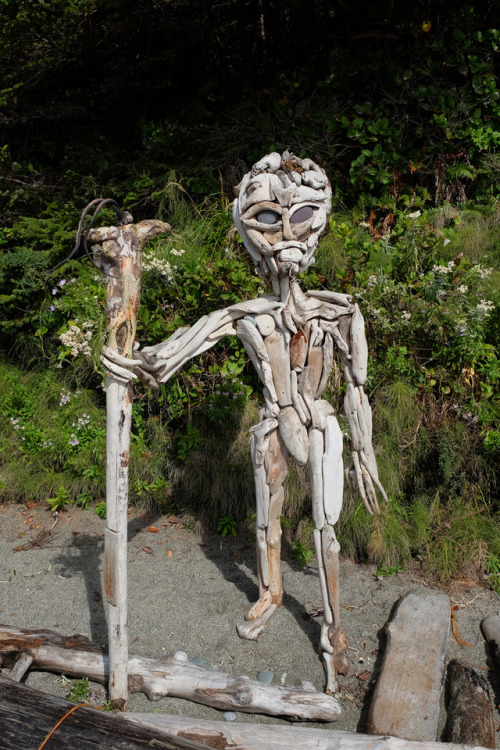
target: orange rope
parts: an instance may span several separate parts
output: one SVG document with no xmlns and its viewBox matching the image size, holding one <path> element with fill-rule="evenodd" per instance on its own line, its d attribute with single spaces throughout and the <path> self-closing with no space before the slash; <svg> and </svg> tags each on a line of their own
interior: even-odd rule
<svg viewBox="0 0 500 750">
<path fill-rule="evenodd" d="M 76 705 L 69 710 L 57 723 L 52 729 L 37 750 L 41 750 L 46 744 L 49 739 L 55 731 L 69 715 L 79 708 L 86 707 L 93 708 L 93 706 L 85 703 L 81 703 Z"/>
</svg>

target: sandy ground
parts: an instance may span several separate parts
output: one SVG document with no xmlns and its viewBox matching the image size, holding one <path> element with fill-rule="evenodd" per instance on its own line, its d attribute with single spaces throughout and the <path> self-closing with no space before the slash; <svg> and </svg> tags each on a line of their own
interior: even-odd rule
<svg viewBox="0 0 500 750">
<path fill-rule="evenodd" d="M 284 603 L 257 642 L 240 640 L 234 627 L 258 596 L 254 545 L 247 540 L 197 536 L 176 519 L 132 512 L 129 519 L 129 621 L 130 653 L 160 657 L 178 650 L 185 651 L 189 658 L 204 657 L 209 664 L 236 677 L 245 674 L 254 680 L 263 669 L 274 672 L 274 683 L 292 685 L 306 678 L 322 691 L 325 677 L 318 653 L 320 618 L 313 613 L 322 606 L 315 560 L 303 568 L 283 553 Z M 13 550 L 27 545 L 54 522 L 45 508 L 0 505 L 0 623 L 9 626 L 51 629 L 66 635 L 82 632 L 98 644 L 107 644 L 106 611 L 103 599 L 103 544 L 104 522 L 92 512 L 74 508 L 60 514 L 57 524 L 39 548 Z M 343 716 L 330 727 L 362 732 L 385 643 L 384 628 L 399 598 L 407 592 L 428 592 L 433 587 L 418 575 L 407 571 L 379 581 L 374 566 L 361 566 L 343 559 L 341 569 L 341 596 L 343 625 L 350 639 L 350 674 L 341 678 Z M 457 658 L 480 671 L 490 683 L 492 699 L 497 706 L 500 701 L 500 682 L 494 673 L 480 629 L 481 618 L 500 611 L 500 597 L 470 581 L 461 581 L 447 591 L 454 606 L 459 635 L 469 646 L 460 645 L 450 631 L 448 659 Z M 142 693 L 130 696 L 129 711 L 157 711 L 200 718 L 223 720 L 220 711 L 179 699 L 165 698 L 152 704 Z M 28 685 L 64 697 L 69 688 L 59 676 L 33 671 L 26 680 Z M 238 720 L 280 723 L 279 719 L 239 713 Z M 95 698 L 100 703 L 105 696 L 102 687 L 95 685 Z M 499 727 L 500 715 L 496 709 L 495 720 Z M 146 530 L 153 525 L 159 533 Z M 445 721 L 444 705 L 441 723 Z"/>
</svg>

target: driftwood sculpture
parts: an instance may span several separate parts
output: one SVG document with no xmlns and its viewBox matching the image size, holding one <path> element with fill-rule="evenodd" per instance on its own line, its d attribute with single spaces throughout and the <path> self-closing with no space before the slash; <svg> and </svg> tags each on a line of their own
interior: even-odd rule
<svg viewBox="0 0 500 750">
<path fill-rule="evenodd" d="M 300 465 L 310 464 L 314 536 L 324 610 L 320 646 L 327 677 L 327 693 L 338 693 L 337 673 L 347 674 L 348 665 L 345 657 L 348 641 L 339 619 L 339 546 L 334 529 L 341 510 L 343 490 L 342 434 L 331 405 L 322 398 L 337 350 L 347 384 L 345 408 L 350 423 L 353 451 L 346 473 L 348 481 L 358 487 L 369 514 L 378 512 L 376 489 L 386 498 L 380 482 L 372 446 L 371 410 L 363 388 L 367 372 L 367 345 L 361 312 L 349 295 L 323 290 L 304 292 L 294 277 L 313 264 L 320 237 L 327 233 L 331 202 L 331 188 L 324 170 L 309 159 L 300 159 L 286 152 L 270 154 L 255 164 L 239 185 L 233 213 L 235 224 L 260 276 L 270 281 L 274 293 L 220 310 L 200 319 L 192 328 L 180 328 L 168 340 L 134 353 L 143 360 L 142 369 L 161 383 L 166 381 L 190 359 L 206 351 L 226 335 L 239 336 L 262 382 L 265 404 L 252 431 L 251 447 L 256 489 L 257 560 L 260 597 L 237 628 L 241 638 L 257 639 L 283 598 L 280 566 L 280 517 L 284 496 L 283 485 L 291 457 Z M 125 379 L 139 375 L 130 370 L 130 362 L 107 349 L 104 361 L 113 376 Z"/>
</svg>

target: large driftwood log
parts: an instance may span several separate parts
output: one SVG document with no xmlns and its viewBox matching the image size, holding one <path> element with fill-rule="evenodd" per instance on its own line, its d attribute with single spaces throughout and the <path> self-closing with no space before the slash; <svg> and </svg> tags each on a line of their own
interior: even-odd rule
<svg viewBox="0 0 500 750">
<path fill-rule="evenodd" d="M 90 708 L 78 708 L 59 725 L 46 744 L 48 750 L 139 750 L 149 747 L 162 748 L 166 750 L 177 750 L 181 748 L 204 749 L 206 745 L 195 741 L 173 736 L 169 738 L 164 731 L 122 719 L 124 714 L 110 714 Z M 0 750 L 15 750 L 39 748 L 55 726 L 75 704 L 60 698 L 37 691 L 24 685 L 20 685 L 0 675 Z"/>
<path fill-rule="evenodd" d="M 203 720 L 191 720 L 185 717 L 156 714 L 127 714 L 128 721 L 163 731 L 170 738 L 181 738 L 201 743 L 204 747 L 240 750 L 294 750 L 298 748 L 304 750 L 472 750 L 468 746 L 447 743 L 409 741 L 393 737 L 375 737 L 371 735 L 356 734 L 343 731 L 295 726 L 274 725 L 268 724 L 231 723 Z"/>
<path fill-rule="evenodd" d="M 446 738 L 451 742 L 462 743 L 468 745 L 474 745 L 478 744 L 490 748 L 495 748 L 495 725 L 492 705 L 489 696 L 488 686 L 484 678 L 471 668 L 464 665 L 454 659 L 448 664 L 447 676 L 449 695 L 449 704 L 446 728 Z"/>
<path fill-rule="evenodd" d="M 401 598 L 394 618 L 387 626 L 387 648 L 368 715 L 367 729 L 370 734 L 387 734 L 412 740 L 427 741 L 437 740 L 441 693 L 450 624 L 450 606 L 448 597 L 443 594 L 418 595 L 410 593 Z"/>
<path fill-rule="evenodd" d="M 144 692 L 151 701 L 167 696 L 178 697 L 220 709 L 291 717 L 304 720 L 331 721 L 338 719 L 342 711 L 339 703 L 332 697 L 318 691 L 308 682 L 289 687 L 271 686 L 243 677 L 236 678 L 220 672 L 206 670 L 191 663 L 184 652 L 176 652 L 172 657 L 160 659 L 136 656 L 130 657 L 128 663 L 128 689 L 130 693 Z M 52 631 L 39 631 L 15 629 L 0 625 L 0 655 L 5 657 L 4 667 L 16 659 L 20 652 L 32 656 L 31 668 L 59 673 L 78 678 L 85 677 L 104 685 L 108 678 L 109 662 L 107 653 L 83 636 L 64 637 Z"/>
</svg>

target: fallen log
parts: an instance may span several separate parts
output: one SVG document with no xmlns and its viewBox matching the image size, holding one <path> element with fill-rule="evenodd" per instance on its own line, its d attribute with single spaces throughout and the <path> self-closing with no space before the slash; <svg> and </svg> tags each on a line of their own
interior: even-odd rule
<svg viewBox="0 0 500 750">
<path fill-rule="evenodd" d="M 153 747 L 165 750 L 178 750 L 182 748 L 204 750 L 206 745 L 178 737 L 169 737 L 162 731 L 136 723 L 122 720 L 123 714 L 110 714 L 91 708 L 80 707 L 63 720 L 47 742 L 47 750 L 118 750 L 142 750 L 146 747 Z M 55 696 L 49 695 L 12 681 L 0 675 L 0 750 L 19 750 L 23 748 L 39 748 L 55 726 L 76 704 Z"/>
<path fill-rule="evenodd" d="M 178 651 L 171 657 L 157 659 L 139 656 L 130 656 L 128 663 L 128 688 L 130 693 L 144 692 L 150 700 L 158 700 L 166 696 L 175 696 L 220 709 L 291 717 L 302 720 L 333 721 L 339 718 L 342 712 L 341 706 L 333 697 L 317 691 L 311 683 L 305 682 L 295 686 L 272 686 L 244 677 L 235 678 L 224 673 L 206 670 L 191 663 L 184 652 Z M 4 656 L 4 667 L 15 661 L 15 677 L 21 680 L 18 654 L 25 654 L 33 660 L 22 659 L 27 668 L 59 673 L 76 678 L 86 677 L 92 681 L 106 685 L 108 679 L 109 661 L 107 652 L 84 636 L 64 637 L 53 631 L 43 630 L 39 631 L 11 628 L 0 625 L 0 656 Z"/>
<path fill-rule="evenodd" d="M 393 737 L 384 737 L 318 728 L 267 724 L 233 723 L 218 721 L 200 720 L 162 714 L 136 713 L 126 715 L 128 721 L 144 726 L 149 726 L 165 733 L 166 737 L 184 739 L 200 743 L 205 747 L 238 750 L 261 750 L 265 748 L 272 750 L 294 750 L 298 747 L 302 750 L 472 750 L 468 746 L 446 743 L 409 741 Z"/>
<path fill-rule="evenodd" d="M 486 681 L 476 671 L 454 659 L 448 664 L 447 677 L 449 697 L 449 704 L 445 735 L 450 742 L 461 743 L 468 745 L 480 745 L 490 748 L 495 748 L 495 727 L 493 710 Z"/>
<path fill-rule="evenodd" d="M 382 666 L 368 714 L 367 731 L 371 734 L 387 734 L 411 740 L 425 741 L 435 741 L 437 736 L 440 710 L 440 700 L 450 625 L 450 606 L 448 597 L 443 594 L 419 595 L 410 593 L 401 598 L 393 620 L 386 626 L 387 646 Z"/>
<path fill-rule="evenodd" d="M 81 707 L 65 718 L 47 742 L 47 750 L 141 750 L 145 747 L 153 747 L 165 750 L 216 748 L 220 750 L 260 750 L 288 750 L 299 747 L 303 750 L 471 750 L 462 745 L 427 742 L 413 742 L 391 737 L 379 737 L 336 731 L 293 726 L 200 720 L 155 713 L 104 713 L 95 709 Z M 39 748 L 50 732 L 75 704 L 16 683 L 0 675 L 0 750 L 18 750 L 22 748 Z"/>
</svg>

